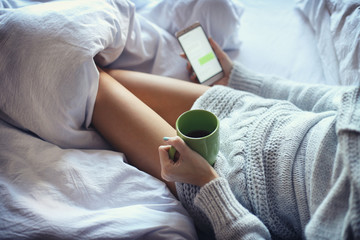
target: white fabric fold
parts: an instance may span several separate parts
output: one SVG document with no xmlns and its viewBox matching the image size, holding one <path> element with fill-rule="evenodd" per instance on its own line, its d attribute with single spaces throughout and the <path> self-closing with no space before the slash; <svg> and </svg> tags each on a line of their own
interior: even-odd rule
<svg viewBox="0 0 360 240">
<path fill-rule="evenodd" d="M 360 85 L 360 72 L 359 68 L 360 56 L 360 14 L 359 10 L 360 6 L 360 2 L 356 0 L 338 1 L 340 0 L 318 0 L 314 1 L 304 0 L 298 0 L 297 3 L 298 8 L 308 20 L 314 31 L 317 40 L 317 44 L 322 63 L 324 74 L 328 83 L 338 85 Z"/>
</svg>

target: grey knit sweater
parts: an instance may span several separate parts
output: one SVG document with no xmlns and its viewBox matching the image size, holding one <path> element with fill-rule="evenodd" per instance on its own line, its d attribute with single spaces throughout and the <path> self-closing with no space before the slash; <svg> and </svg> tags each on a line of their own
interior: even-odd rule
<svg viewBox="0 0 360 240">
<path fill-rule="evenodd" d="M 177 183 L 177 189 L 180 200 L 188 210 L 205 239 L 209 239 L 214 232 L 217 239 L 303 239 L 360 239 L 360 87 L 334 87 L 319 85 L 305 85 L 254 73 L 237 64 L 232 71 L 229 85 L 237 90 L 226 87 L 213 87 L 197 100 L 192 107 L 210 110 L 220 118 L 221 149 L 214 167 L 221 177 L 212 181 L 200 189 L 192 185 Z"/>
</svg>

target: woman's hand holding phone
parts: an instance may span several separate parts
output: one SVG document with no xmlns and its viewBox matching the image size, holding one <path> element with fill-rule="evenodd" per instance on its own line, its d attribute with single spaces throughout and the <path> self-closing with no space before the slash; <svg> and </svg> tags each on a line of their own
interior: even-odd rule
<svg viewBox="0 0 360 240">
<path fill-rule="evenodd" d="M 204 30 L 199 22 L 195 22 L 195 23 L 175 33 L 181 47 L 186 55 L 186 57 L 195 73 L 196 73 L 198 82 L 205 85 L 212 85 L 217 82 L 224 77 L 224 71 L 218 58 L 212 47 Z"/>
<path fill-rule="evenodd" d="M 214 83 L 214 85 L 228 85 L 228 82 L 231 71 L 233 67 L 233 63 L 231 59 L 212 38 L 209 38 L 209 40 L 210 44 L 214 51 L 223 69 L 224 73 L 224 75 L 221 79 Z M 188 60 L 186 68 L 190 75 L 190 80 L 194 82 L 198 82 L 197 77 L 191 66 L 190 62 Z M 179 55 L 185 59 L 187 59 L 187 58 L 184 52 Z"/>
</svg>

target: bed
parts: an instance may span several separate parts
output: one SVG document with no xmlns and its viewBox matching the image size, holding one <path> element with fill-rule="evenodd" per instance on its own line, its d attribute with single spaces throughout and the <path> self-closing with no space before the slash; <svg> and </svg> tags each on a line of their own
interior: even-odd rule
<svg viewBox="0 0 360 240">
<path fill-rule="evenodd" d="M 186 62 L 178 56 L 181 50 L 174 36 L 176 31 L 196 21 L 200 21 L 208 34 L 214 38 L 233 59 L 256 71 L 281 76 L 291 81 L 335 85 L 360 85 L 359 60 L 360 4 L 353 1 L 317 0 L 305 0 L 293 1 L 283 0 L 265 1 L 238 0 L 232 1 L 182 1 L 158 0 L 152 1 L 94 0 L 54 1 L 0 0 L 0 239 L 9 239 L 197 239 L 196 227 L 186 211 L 162 182 L 127 164 L 125 155 L 112 150 L 108 143 L 90 126 L 92 110 L 96 95 L 98 74 L 96 64 L 104 67 L 134 70 L 178 78 L 187 81 Z"/>
</svg>

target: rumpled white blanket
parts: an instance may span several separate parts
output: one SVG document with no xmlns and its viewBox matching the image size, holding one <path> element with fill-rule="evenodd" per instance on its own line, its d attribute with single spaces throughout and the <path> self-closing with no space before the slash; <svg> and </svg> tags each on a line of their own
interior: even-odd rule
<svg viewBox="0 0 360 240">
<path fill-rule="evenodd" d="M 196 235 L 192 221 L 181 205 L 171 194 L 162 182 L 126 164 L 123 154 L 111 151 L 109 146 L 90 126 L 93 107 L 97 91 L 98 73 L 95 63 L 104 66 L 143 71 L 186 79 L 185 61 L 178 56 L 180 49 L 173 35 L 174 31 L 192 23 L 198 16 L 208 32 L 233 56 L 237 55 L 240 44 L 236 34 L 242 9 L 230 2 L 205 1 L 158 1 L 152 8 L 155 12 L 147 12 L 146 2 L 137 9 L 142 15 L 137 14 L 134 4 L 125 0 L 65 0 L 53 1 L 1 0 L 0 5 L 0 198 L 0 239 L 52 238 L 85 239 L 111 238 L 124 239 L 195 239 Z M 222 16 L 221 21 L 208 15 L 206 10 Z M 155 10 L 162 8 L 169 9 L 156 17 Z M 209 19 L 213 19 L 219 25 L 211 24 Z M 221 31 L 214 31 L 222 25 Z"/>
<path fill-rule="evenodd" d="M 297 6 L 308 20 L 314 31 L 316 36 L 319 53 L 323 64 L 324 74 L 327 82 L 331 84 L 340 85 L 360 85 L 360 1 L 356 0 L 297 0 Z"/>
</svg>

